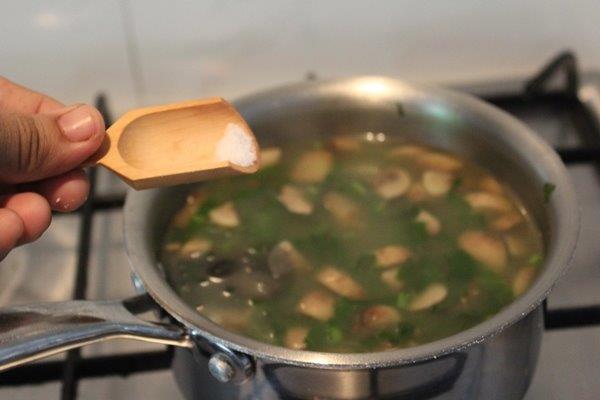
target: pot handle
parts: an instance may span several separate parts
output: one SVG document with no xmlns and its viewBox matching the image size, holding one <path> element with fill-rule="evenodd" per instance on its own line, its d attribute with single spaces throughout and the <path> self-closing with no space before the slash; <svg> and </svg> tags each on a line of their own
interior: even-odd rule
<svg viewBox="0 0 600 400">
<path fill-rule="evenodd" d="M 151 310 L 152 305 L 156 308 L 156 304 L 147 294 L 118 301 L 70 301 L 29 305 L 0 309 L 0 371 L 12 368 L 25 363 L 89 344 L 115 338 L 128 338 L 162 344 L 192 348 L 193 343 L 184 327 L 175 325 L 144 321 L 135 315 Z"/>
</svg>

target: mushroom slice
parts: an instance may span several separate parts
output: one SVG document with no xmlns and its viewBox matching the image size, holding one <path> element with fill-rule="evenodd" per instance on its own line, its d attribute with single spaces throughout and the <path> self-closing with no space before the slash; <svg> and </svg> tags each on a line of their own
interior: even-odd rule
<svg viewBox="0 0 600 400">
<path fill-rule="evenodd" d="M 433 170 L 428 170 L 423 173 L 422 178 L 422 182 L 423 186 L 428 193 L 433 196 L 436 197 L 444 195 L 448 193 L 452 186 L 454 179 L 453 175 L 446 172 Z"/>
<path fill-rule="evenodd" d="M 407 194 L 408 199 L 413 202 L 420 202 L 426 199 L 427 197 L 427 192 L 423 186 L 420 182 L 415 182 L 417 183 L 412 184 Z"/>
<path fill-rule="evenodd" d="M 479 187 L 484 191 L 486 191 L 495 194 L 500 195 L 504 194 L 504 190 L 501 184 L 494 178 L 490 176 L 486 176 L 486 177 L 482 179 L 479 183 Z"/>
<path fill-rule="evenodd" d="M 408 307 L 410 311 L 419 311 L 427 309 L 432 307 L 442 302 L 446 298 L 448 294 L 448 290 L 444 284 L 438 283 L 433 283 L 428 285 L 424 290 L 413 298 Z"/>
<path fill-rule="evenodd" d="M 183 244 L 179 251 L 180 255 L 186 258 L 196 259 L 207 252 L 212 248 L 212 243 L 208 240 L 201 238 L 192 238 Z"/>
<path fill-rule="evenodd" d="M 411 180 L 410 176 L 406 170 L 398 168 L 391 168 L 380 171 L 374 178 L 373 185 L 376 191 L 383 199 L 391 199 L 399 197 L 405 194 L 409 189 L 411 184 Z"/>
<path fill-rule="evenodd" d="M 233 202 L 230 201 L 225 203 L 220 206 L 213 209 L 209 212 L 209 218 L 211 222 L 217 225 L 224 227 L 230 228 L 238 226 L 240 222 L 239 218 L 234 206 Z"/>
<path fill-rule="evenodd" d="M 389 152 L 390 156 L 395 157 L 406 157 L 406 158 L 418 156 L 423 154 L 427 151 L 423 147 L 416 145 L 402 145 L 394 148 Z"/>
<path fill-rule="evenodd" d="M 356 137 L 345 135 L 338 135 L 331 138 L 329 142 L 333 148 L 338 151 L 345 152 L 354 152 L 360 150 L 360 141 Z"/>
<path fill-rule="evenodd" d="M 185 228 L 188 224 L 191 219 L 198 209 L 198 208 L 205 199 L 204 192 L 198 191 L 187 196 L 185 206 L 180 210 L 176 214 L 173 219 L 173 223 L 175 227 L 181 228 Z"/>
<path fill-rule="evenodd" d="M 292 327 L 287 330 L 284 339 L 285 346 L 292 349 L 301 350 L 306 348 L 306 338 L 308 334 L 309 329 L 305 327 Z"/>
<path fill-rule="evenodd" d="M 395 265 L 404 263 L 410 257 L 411 253 L 408 249 L 402 246 L 396 245 L 390 245 L 379 248 L 375 251 L 375 255 L 378 267 L 389 267 Z"/>
<path fill-rule="evenodd" d="M 458 241 L 459 247 L 475 259 L 487 266 L 495 272 L 500 273 L 504 271 L 507 265 L 507 255 L 504 243 L 500 240 L 481 231 L 466 231 L 459 236 Z"/>
<path fill-rule="evenodd" d="M 294 186 L 290 185 L 284 185 L 281 189 L 278 199 L 286 208 L 290 212 L 302 215 L 307 215 L 311 214 L 313 210 L 313 206 L 306 198 L 300 189 Z"/>
<path fill-rule="evenodd" d="M 453 172 L 457 171 L 462 168 L 463 165 L 461 161 L 449 155 L 435 152 L 429 152 L 419 156 L 417 159 L 418 164 L 425 168 L 430 168 L 442 171 L 449 172 Z"/>
<path fill-rule="evenodd" d="M 386 340 L 379 342 L 373 349 L 373 351 L 389 351 L 396 350 L 396 346 L 393 344 L 388 340 Z"/>
<path fill-rule="evenodd" d="M 251 311 L 250 309 L 242 309 L 238 307 L 225 306 L 207 307 L 202 308 L 202 314 L 215 323 L 222 326 L 227 329 L 235 331 L 239 331 L 245 328 L 250 323 Z"/>
<path fill-rule="evenodd" d="M 274 147 L 267 148 L 261 149 L 260 154 L 260 169 L 264 169 L 278 164 L 282 156 L 282 152 L 280 148 Z"/>
<path fill-rule="evenodd" d="M 522 240 L 518 236 L 509 235 L 504 238 L 506 243 L 507 248 L 509 253 L 512 257 L 519 257 L 523 255 L 526 251 L 526 247 Z"/>
<path fill-rule="evenodd" d="M 495 230 L 502 231 L 506 231 L 511 229 L 521 223 L 522 221 L 521 215 L 517 213 L 508 213 L 497 218 L 491 222 L 491 227 Z"/>
<path fill-rule="evenodd" d="M 401 317 L 399 311 L 392 307 L 387 305 L 376 305 L 367 308 L 361 313 L 360 320 L 362 325 L 366 328 L 370 330 L 378 331 L 393 327 L 401 321 Z"/>
<path fill-rule="evenodd" d="M 353 201 L 347 197 L 335 192 L 328 192 L 323 197 L 323 205 L 325 209 L 331 213 L 336 220 L 345 225 L 354 225 L 358 224 L 360 211 L 358 205 Z"/>
<path fill-rule="evenodd" d="M 297 308 L 298 311 L 303 314 L 321 321 L 328 321 L 334 314 L 335 299 L 331 295 L 325 292 L 316 290 L 317 291 L 312 291 L 303 296 L 299 302 Z"/>
<path fill-rule="evenodd" d="M 322 150 L 314 150 L 303 154 L 296 163 L 291 172 L 291 178 L 295 181 L 305 183 L 317 183 L 323 181 L 330 171 L 333 164 L 333 158 L 330 152 Z"/>
<path fill-rule="evenodd" d="M 164 247 L 167 252 L 172 253 L 177 252 L 182 246 L 182 244 L 178 242 L 169 242 Z"/>
<path fill-rule="evenodd" d="M 507 212 L 511 210 L 511 204 L 509 200 L 505 197 L 501 195 L 494 194 L 486 192 L 472 192 L 465 195 L 465 199 L 473 209 L 480 211 Z"/>
<path fill-rule="evenodd" d="M 389 287 L 394 290 L 401 290 L 404 286 L 404 282 L 398 278 L 398 274 L 399 268 L 392 268 L 386 270 L 381 273 L 381 280 Z"/>
<path fill-rule="evenodd" d="M 516 273 L 513 279 L 512 288 L 514 296 L 519 296 L 527 290 L 531 284 L 536 274 L 536 269 L 532 266 L 526 266 L 519 269 Z"/>
<path fill-rule="evenodd" d="M 441 224 L 438 218 L 437 218 L 430 213 L 422 209 L 415 218 L 415 221 L 425 224 L 425 228 L 429 235 L 434 236 L 440 232 L 441 228 Z"/>
<path fill-rule="evenodd" d="M 339 295 L 347 298 L 356 300 L 363 299 L 365 295 L 364 289 L 351 277 L 347 274 L 332 266 L 326 266 L 318 272 L 316 280 L 333 292 Z"/>
<path fill-rule="evenodd" d="M 303 255 L 288 241 L 282 241 L 275 246 L 269 253 L 267 261 L 272 276 L 277 279 L 295 270 L 300 271 L 307 271 L 313 268 Z"/>
</svg>

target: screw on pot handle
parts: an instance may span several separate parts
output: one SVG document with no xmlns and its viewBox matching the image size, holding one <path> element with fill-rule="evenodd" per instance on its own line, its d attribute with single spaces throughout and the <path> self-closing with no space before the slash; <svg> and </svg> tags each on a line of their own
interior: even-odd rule
<svg viewBox="0 0 600 400">
<path fill-rule="evenodd" d="M 180 326 L 148 322 L 135 315 L 147 311 L 150 297 L 143 295 L 120 301 L 73 301 L 39 304 L 0 309 L 0 371 L 5 370 L 35 360 L 89 344 L 115 338 L 126 338 L 191 348 L 193 344 L 184 328 Z"/>
</svg>

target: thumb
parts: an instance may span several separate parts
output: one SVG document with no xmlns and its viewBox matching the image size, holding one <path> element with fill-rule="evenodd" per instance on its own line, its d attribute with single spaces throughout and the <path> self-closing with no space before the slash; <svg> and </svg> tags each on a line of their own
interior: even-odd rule
<svg viewBox="0 0 600 400">
<path fill-rule="evenodd" d="M 93 107 L 86 105 L 75 105 L 50 114 L 40 114 L 28 115 L 0 113 L 0 183 L 22 183 L 34 181 L 58 175 L 73 169 L 91 156 L 99 147 L 105 135 L 105 129 L 104 122 L 99 112 Z"/>
</svg>

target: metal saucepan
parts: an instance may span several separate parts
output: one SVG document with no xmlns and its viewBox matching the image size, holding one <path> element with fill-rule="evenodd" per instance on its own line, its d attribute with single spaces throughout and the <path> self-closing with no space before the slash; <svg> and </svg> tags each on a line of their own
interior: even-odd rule
<svg viewBox="0 0 600 400">
<path fill-rule="evenodd" d="M 428 399 L 519 399 L 524 395 L 533 374 L 538 356 L 543 320 L 540 304 L 571 261 L 579 229 L 578 209 L 573 187 L 566 170 L 556 153 L 525 126 L 507 114 L 469 96 L 383 78 L 361 77 L 334 81 L 301 83 L 247 97 L 235 103 L 265 146 L 280 143 L 293 136 L 311 137 L 334 133 L 383 132 L 429 143 L 467 157 L 484 166 L 510 185 L 521 197 L 543 231 L 546 253 L 544 270 L 527 292 L 492 318 L 474 327 L 444 339 L 412 348 L 365 354 L 337 354 L 292 350 L 259 342 L 227 331 L 203 317 L 178 297 L 165 280 L 157 259 L 164 228 L 173 214 L 183 203 L 187 187 L 177 187 L 129 193 L 125 208 L 126 246 L 134 273 L 150 296 L 171 318 L 170 323 L 160 324 L 143 321 L 135 315 L 143 309 L 144 298 L 107 302 L 81 301 L 29 306 L 2 310 L 0 314 L 0 366 L 7 368 L 72 348 L 107 339 L 127 337 L 177 346 L 173 369 L 180 387 L 187 398 L 320 398 L 343 399 L 385 398 Z M 557 186 L 549 202 L 544 202 L 543 187 L 547 182 Z"/>
</svg>

